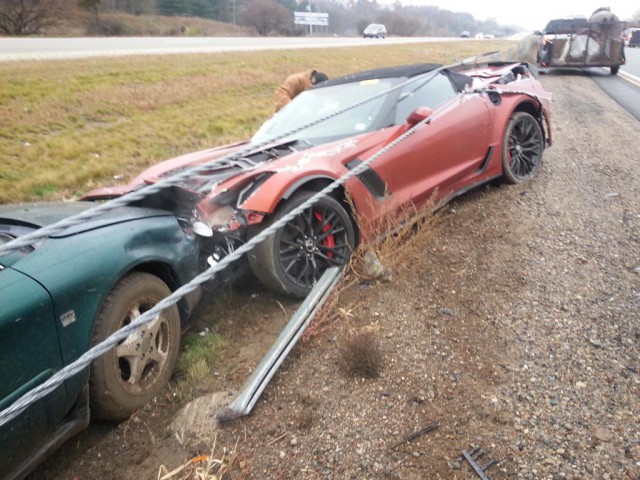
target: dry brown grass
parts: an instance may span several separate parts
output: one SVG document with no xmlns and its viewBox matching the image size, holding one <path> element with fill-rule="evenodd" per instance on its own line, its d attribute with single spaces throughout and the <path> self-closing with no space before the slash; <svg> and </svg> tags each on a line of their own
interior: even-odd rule
<svg viewBox="0 0 640 480">
<path fill-rule="evenodd" d="M 162 480 L 242 480 L 247 478 L 250 473 L 250 468 L 237 452 L 237 446 L 232 450 L 228 450 L 222 446 L 220 449 L 214 441 L 214 445 L 208 454 L 201 455 L 194 457 L 182 465 L 176 468 L 170 469 L 163 464 L 159 468 L 157 479 Z"/>
<path fill-rule="evenodd" d="M 96 23 L 94 14 L 80 9 L 72 9 L 65 18 L 44 30 L 43 35 L 48 36 L 71 37 L 79 37 L 87 35 L 117 35 L 140 36 L 225 36 L 252 35 L 252 30 L 239 26 L 227 23 L 195 17 L 171 17 L 156 15 L 134 15 L 117 12 L 104 11 L 100 13 L 100 27 Z"/>
<path fill-rule="evenodd" d="M 366 378 L 371 379 L 379 377 L 384 365 L 384 356 L 377 338 L 374 332 L 370 330 L 365 330 L 354 334 L 344 340 L 340 349 L 340 356 L 343 367 L 348 374 L 356 378 Z"/>
<path fill-rule="evenodd" d="M 393 275 L 393 271 L 397 269 L 408 261 L 418 256 L 432 229 L 432 225 L 436 218 L 433 214 L 435 207 L 434 199 L 430 199 L 424 205 L 416 206 L 413 202 L 402 206 L 370 221 L 359 217 L 351 201 L 353 215 L 361 231 L 367 231 L 370 241 L 354 252 L 351 258 L 350 270 L 353 276 L 352 282 L 362 281 L 387 280 Z"/>
</svg>

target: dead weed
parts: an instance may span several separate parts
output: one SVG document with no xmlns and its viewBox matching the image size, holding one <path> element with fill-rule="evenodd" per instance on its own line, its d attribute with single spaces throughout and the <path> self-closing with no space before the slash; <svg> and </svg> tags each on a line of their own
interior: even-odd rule
<svg viewBox="0 0 640 480">
<path fill-rule="evenodd" d="M 157 478 L 159 480 L 244 480 L 248 478 L 250 471 L 245 461 L 243 461 L 237 452 L 237 445 L 233 450 L 229 451 L 224 447 L 217 453 L 216 441 L 209 454 L 196 456 L 184 464 L 170 471 L 165 465 L 160 466 Z"/>
<path fill-rule="evenodd" d="M 375 334 L 372 330 L 359 332 L 348 338 L 342 343 L 340 350 L 340 357 L 344 368 L 347 373 L 354 377 L 361 378 L 378 378 L 384 366 L 384 356 L 382 350 Z"/>
<path fill-rule="evenodd" d="M 350 272 L 353 277 L 348 284 L 360 281 L 385 280 L 390 281 L 394 271 L 419 257 L 423 247 L 427 242 L 431 234 L 435 217 L 433 213 L 435 209 L 434 195 L 425 204 L 419 207 L 412 202 L 393 210 L 373 220 L 365 220 L 359 217 L 350 198 L 348 202 L 352 207 L 353 215 L 361 231 L 369 232 L 371 240 L 354 251 L 350 263 Z"/>
</svg>

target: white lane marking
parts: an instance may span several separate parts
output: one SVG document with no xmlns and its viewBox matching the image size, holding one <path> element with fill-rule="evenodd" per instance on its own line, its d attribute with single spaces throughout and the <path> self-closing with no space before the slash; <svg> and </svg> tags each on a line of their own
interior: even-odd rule
<svg viewBox="0 0 640 480">
<path fill-rule="evenodd" d="M 627 72 L 620 70 L 618 73 L 619 76 L 636 86 L 640 87 L 640 77 L 638 77 Z"/>
</svg>

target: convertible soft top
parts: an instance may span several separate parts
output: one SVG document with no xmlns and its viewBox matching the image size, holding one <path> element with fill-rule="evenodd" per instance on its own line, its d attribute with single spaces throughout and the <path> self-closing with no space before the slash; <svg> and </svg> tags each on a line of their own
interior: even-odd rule
<svg viewBox="0 0 640 480">
<path fill-rule="evenodd" d="M 329 80 L 321 83 L 312 88 L 320 88 L 337 85 L 357 82 L 375 79 L 411 77 L 432 71 L 443 66 L 438 64 L 423 63 L 425 64 L 417 64 L 403 65 L 363 71 Z"/>
<path fill-rule="evenodd" d="M 413 64 L 396 66 L 370 70 L 360 72 L 340 77 L 323 82 L 313 87 L 314 89 L 369 80 L 387 78 L 409 78 L 436 70 L 443 66 L 439 64 L 424 63 L 422 64 Z M 472 85 L 472 79 L 465 75 L 446 69 L 442 71 L 449 76 L 456 87 L 458 91 L 462 91 L 466 85 Z"/>
</svg>

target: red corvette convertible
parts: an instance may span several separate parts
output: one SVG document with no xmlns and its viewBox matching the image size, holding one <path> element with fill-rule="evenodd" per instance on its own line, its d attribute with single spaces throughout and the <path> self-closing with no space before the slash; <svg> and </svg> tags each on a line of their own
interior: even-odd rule
<svg viewBox="0 0 640 480">
<path fill-rule="evenodd" d="M 267 286 L 283 294 L 300 297 L 306 295 L 327 267 L 346 263 L 354 246 L 368 238 L 367 223 L 410 203 L 419 207 L 434 194 L 439 205 L 470 189 L 501 176 L 508 184 L 529 180 L 541 164 L 544 148 L 551 144 L 550 111 L 551 96 L 539 82 L 534 67 L 521 62 L 496 62 L 446 68 L 431 64 L 408 65 L 366 71 L 323 82 L 301 94 L 264 124 L 249 141 L 180 156 L 153 166 L 125 185 L 97 190 L 85 195 L 85 199 L 110 199 L 196 166 L 207 166 L 171 188 L 143 200 L 144 205 L 169 208 L 184 217 L 198 220 L 205 255 L 212 263 L 288 213 L 322 188 L 368 159 L 415 126 L 415 132 L 371 163 L 367 168 L 289 222 L 251 251 L 247 258 L 254 273 Z M 348 196 L 356 211 L 356 216 L 347 202 Z M 329 120 L 313 122 L 333 114 Z M 357 105 L 340 114 L 348 105 Z"/>
</svg>

